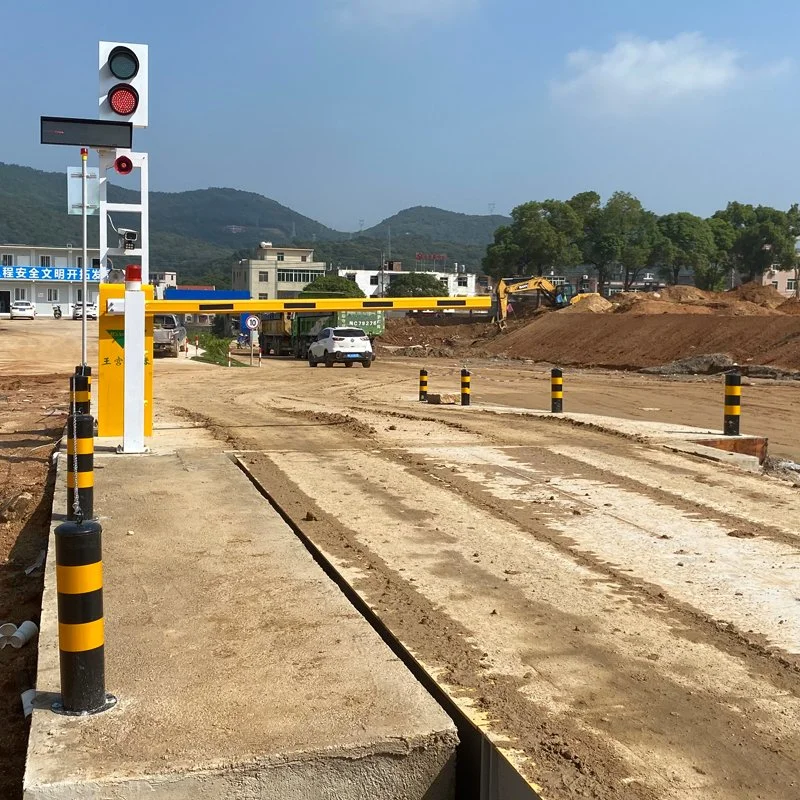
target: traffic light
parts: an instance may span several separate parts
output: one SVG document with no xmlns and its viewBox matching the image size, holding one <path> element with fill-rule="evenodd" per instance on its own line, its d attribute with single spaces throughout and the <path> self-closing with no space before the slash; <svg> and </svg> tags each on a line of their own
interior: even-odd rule
<svg viewBox="0 0 800 800">
<path fill-rule="evenodd" d="M 107 42 L 99 42 L 99 119 L 104 120 L 127 121 L 140 128 L 147 127 L 148 121 L 148 45 Z"/>
</svg>

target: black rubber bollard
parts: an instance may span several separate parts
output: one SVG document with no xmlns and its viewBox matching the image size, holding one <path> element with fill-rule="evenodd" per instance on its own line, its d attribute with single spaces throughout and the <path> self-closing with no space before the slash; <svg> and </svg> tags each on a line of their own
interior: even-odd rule
<svg viewBox="0 0 800 800">
<path fill-rule="evenodd" d="M 738 373 L 728 373 L 725 377 L 724 427 L 724 435 L 735 436 L 740 435 L 741 393 L 741 375 Z"/>
<path fill-rule="evenodd" d="M 469 406 L 471 401 L 471 373 L 466 369 L 462 369 L 461 374 L 461 406 Z"/>
<path fill-rule="evenodd" d="M 554 367 L 551 371 L 551 413 L 563 413 L 563 373 L 561 369 Z"/>
<path fill-rule="evenodd" d="M 420 369 L 419 374 L 419 401 L 424 403 L 427 399 L 428 389 L 428 373 L 426 369 Z"/>
<path fill-rule="evenodd" d="M 94 484 L 93 461 L 93 436 L 94 420 L 90 414 L 78 414 L 67 417 L 67 519 L 74 521 L 88 520 L 93 518 L 93 490 Z"/>
<path fill-rule="evenodd" d="M 93 714 L 108 709 L 117 701 L 105 691 L 102 547 L 102 527 L 96 520 L 87 520 L 83 522 L 68 521 L 59 525 L 55 531 L 60 669 L 62 702 L 54 704 L 53 710 L 70 715 Z"/>
</svg>

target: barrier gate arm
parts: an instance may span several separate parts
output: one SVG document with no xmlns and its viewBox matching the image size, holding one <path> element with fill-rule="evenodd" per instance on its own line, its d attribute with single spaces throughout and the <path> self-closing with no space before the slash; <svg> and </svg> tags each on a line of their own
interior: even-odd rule
<svg viewBox="0 0 800 800">
<path fill-rule="evenodd" d="M 418 311 L 455 309 L 462 310 L 490 310 L 492 303 L 492 296 L 470 297 L 368 298 L 206 301 L 196 300 L 154 300 L 152 286 L 143 285 L 145 316 L 143 365 L 137 365 L 135 384 L 125 388 L 125 286 L 120 284 L 100 284 L 99 326 L 100 332 L 98 377 L 98 433 L 105 437 L 126 437 L 125 405 L 144 406 L 144 426 L 136 436 L 132 451 L 141 450 L 140 433 L 147 437 L 152 436 L 153 416 L 152 360 L 153 346 L 153 315 L 160 313 L 182 314 L 199 312 L 225 314 L 280 312 L 320 312 L 376 310 Z"/>
<path fill-rule="evenodd" d="M 302 311 L 317 311 L 321 312 L 375 310 L 442 310 L 446 309 L 489 310 L 492 304 L 491 295 L 480 297 L 441 297 L 367 298 L 313 299 L 202 301 L 198 300 L 147 300 L 146 305 L 146 314 L 167 313 L 181 314 L 202 312 L 231 314 Z"/>
</svg>

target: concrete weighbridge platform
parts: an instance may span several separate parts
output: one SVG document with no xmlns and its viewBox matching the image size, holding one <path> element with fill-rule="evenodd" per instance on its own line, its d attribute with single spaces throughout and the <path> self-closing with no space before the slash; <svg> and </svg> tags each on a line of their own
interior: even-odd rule
<svg viewBox="0 0 800 800">
<path fill-rule="evenodd" d="M 116 441 L 96 440 L 94 508 L 103 526 L 106 688 L 120 699 L 114 709 L 95 716 L 73 719 L 50 711 L 59 683 L 54 542 L 50 534 L 40 635 L 38 684 L 28 750 L 24 795 L 27 800 L 116 800 L 124 798 L 215 800 L 219 798 L 353 800 L 448 800 L 454 796 L 456 731 L 451 721 L 317 565 L 295 535 L 206 431 L 177 423 L 163 424 L 154 437 L 151 455 L 114 455 Z M 54 500 L 54 527 L 62 520 L 67 503 L 63 451 Z"/>
</svg>

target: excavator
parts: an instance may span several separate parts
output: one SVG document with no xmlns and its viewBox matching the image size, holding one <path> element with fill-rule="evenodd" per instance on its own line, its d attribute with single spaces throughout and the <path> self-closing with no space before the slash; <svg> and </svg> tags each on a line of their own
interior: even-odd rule
<svg viewBox="0 0 800 800">
<path fill-rule="evenodd" d="M 538 293 L 547 303 L 556 308 L 563 308 L 575 303 L 587 296 L 594 293 L 575 293 L 571 284 L 565 283 L 558 285 L 541 276 L 500 279 L 495 287 L 496 305 L 496 314 L 494 320 L 500 329 L 504 330 L 507 326 L 508 297 L 513 294 Z"/>
</svg>

